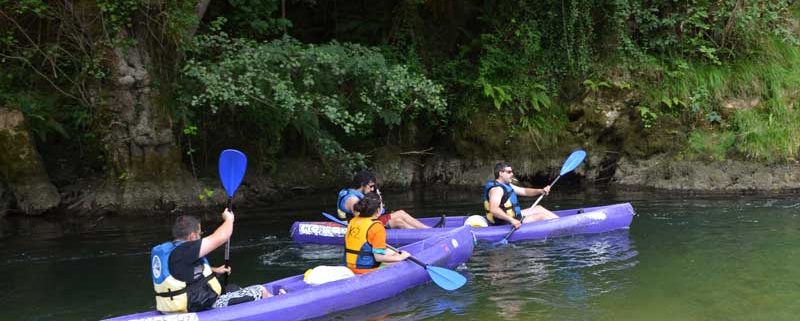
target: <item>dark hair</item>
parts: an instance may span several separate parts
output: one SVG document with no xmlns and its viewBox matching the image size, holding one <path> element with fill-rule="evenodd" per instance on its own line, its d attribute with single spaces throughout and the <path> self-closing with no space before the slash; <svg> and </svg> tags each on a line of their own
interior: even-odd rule
<svg viewBox="0 0 800 321">
<path fill-rule="evenodd" d="M 370 182 L 376 182 L 375 176 L 370 172 L 365 170 L 358 172 L 353 176 L 353 179 L 351 185 L 352 188 L 360 188 L 360 187 L 369 185 Z"/>
<path fill-rule="evenodd" d="M 504 162 L 499 162 L 495 165 L 494 170 L 494 177 L 495 179 L 499 178 L 499 172 L 503 171 L 506 167 L 512 167 L 511 164 Z"/>
<path fill-rule="evenodd" d="M 172 228 L 172 234 L 175 239 L 184 239 L 189 236 L 193 232 L 198 231 L 200 225 L 200 221 L 196 217 L 187 215 L 182 215 L 177 218 Z"/>
<path fill-rule="evenodd" d="M 380 209 L 381 203 L 381 197 L 376 193 L 372 192 L 365 194 L 364 198 L 363 198 L 356 203 L 353 207 L 354 212 L 356 212 L 359 217 L 367 217 L 371 216 Z"/>
</svg>

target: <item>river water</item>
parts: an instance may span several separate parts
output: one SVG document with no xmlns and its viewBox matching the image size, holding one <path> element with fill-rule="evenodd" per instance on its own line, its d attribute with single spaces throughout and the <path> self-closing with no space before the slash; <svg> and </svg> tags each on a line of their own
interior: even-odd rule
<svg viewBox="0 0 800 321">
<path fill-rule="evenodd" d="M 319 319 L 323 320 L 797 320 L 800 310 L 800 201 L 797 196 L 693 196 L 637 192 L 577 191 L 565 188 L 555 190 L 541 204 L 554 210 L 631 201 L 637 214 L 629 230 L 593 235 L 572 236 L 495 248 L 478 246 L 466 266 L 459 270 L 470 279 L 466 286 L 450 294 L 431 284 L 420 286 L 394 298 Z M 0 221 L 0 293 L 2 320 L 93 320 L 150 309 L 154 306 L 149 269 L 149 247 L 169 238 L 172 218 L 151 217 L 137 218 L 108 216 L 103 218 L 33 218 L 9 217 Z M 238 210 L 231 252 L 234 284 L 249 285 L 301 273 L 314 266 L 338 264 L 342 249 L 331 246 L 294 244 L 287 233 L 293 220 L 320 220 L 319 210 L 331 210 L 336 191 L 304 195 L 267 207 Z M 387 193 L 387 204 L 394 209 L 404 208 L 415 215 L 444 213 L 449 215 L 476 214 L 480 211 L 479 190 L 450 188 Z M 191 213 L 204 217 L 204 232 L 212 232 L 219 213 L 206 211 Z M 222 262 L 221 249 L 211 256 L 212 262 Z"/>
</svg>

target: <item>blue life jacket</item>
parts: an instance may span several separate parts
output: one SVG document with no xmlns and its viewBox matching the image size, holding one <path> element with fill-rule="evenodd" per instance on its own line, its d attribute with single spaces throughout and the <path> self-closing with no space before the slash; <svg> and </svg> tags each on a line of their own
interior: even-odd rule
<svg viewBox="0 0 800 321">
<path fill-rule="evenodd" d="M 355 197 L 360 200 L 364 198 L 364 194 L 357 189 L 343 189 L 338 193 L 337 206 L 337 212 L 340 219 L 344 219 L 349 220 L 354 216 L 354 213 L 345 207 L 345 204 L 350 197 Z"/>
<path fill-rule="evenodd" d="M 345 204 L 350 197 L 355 197 L 359 200 L 363 199 L 364 195 L 361 191 L 354 189 L 349 188 L 340 190 L 338 194 L 337 205 L 337 213 L 340 219 L 349 220 L 353 218 L 355 214 L 350 210 L 346 208 Z M 385 213 L 385 208 L 381 208 L 381 215 Z"/>
<path fill-rule="evenodd" d="M 484 187 L 484 204 L 487 220 L 493 224 L 496 223 L 490 210 L 489 199 L 489 193 L 491 189 L 498 187 L 503 187 L 503 195 L 500 201 L 499 206 L 507 215 L 519 220 L 522 219 L 521 209 L 516 194 L 511 185 L 498 182 L 495 180 L 489 180 Z"/>
<path fill-rule="evenodd" d="M 194 268 L 199 272 L 195 279 L 187 283 L 177 279 L 172 275 L 169 265 L 169 257 L 174 250 L 186 241 L 176 241 L 172 242 L 165 242 L 152 248 L 151 255 L 151 274 L 155 293 L 157 310 L 165 313 L 188 312 L 192 308 L 205 305 L 195 301 L 209 301 L 213 304 L 213 300 L 222 293 L 222 288 L 212 272 L 208 261 L 205 257 L 200 260 L 200 264 Z M 206 282 L 208 286 L 201 285 Z"/>
</svg>

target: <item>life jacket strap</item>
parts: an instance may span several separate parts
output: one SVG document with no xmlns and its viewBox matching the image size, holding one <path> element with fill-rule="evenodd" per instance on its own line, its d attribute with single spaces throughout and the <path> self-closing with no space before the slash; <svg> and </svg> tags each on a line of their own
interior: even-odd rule
<svg viewBox="0 0 800 321">
<path fill-rule="evenodd" d="M 361 251 L 357 250 L 354 250 L 347 248 L 345 250 L 346 253 L 354 254 L 358 255 L 361 254 Z"/>
<path fill-rule="evenodd" d="M 169 288 L 167 292 L 155 292 L 155 295 L 161 297 L 167 297 L 171 299 L 172 300 L 174 296 L 178 296 L 183 294 L 187 292 L 188 290 L 188 286 L 176 291 L 173 291 Z M 213 277 L 214 279 L 215 275 L 216 274 L 212 273 L 202 279 L 202 281 L 208 283 Z"/>
</svg>

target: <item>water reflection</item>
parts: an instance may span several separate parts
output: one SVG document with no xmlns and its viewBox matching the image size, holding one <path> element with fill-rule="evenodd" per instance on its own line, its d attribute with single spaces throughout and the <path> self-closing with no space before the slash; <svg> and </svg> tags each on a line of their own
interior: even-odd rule
<svg viewBox="0 0 800 321">
<path fill-rule="evenodd" d="M 561 209 L 626 201 L 632 202 L 638 214 L 629 231 L 556 238 L 541 242 L 522 243 L 500 248 L 478 247 L 462 273 L 470 278 L 466 286 L 450 294 L 431 284 L 400 293 L 397 297 L 322 318 L 341 320 L 632 320 L 796 320 L 800 311 L 796 265 L 800 267 L 800 214 L 798 197 L 687 197 L 670 193 L 598 194 L 560 189 L 546 199 L 550 208 Z M 7 216 L 0 218 L 0 272 L 7 277 L 0 279 L 0 302 L 5 320 L 92 320 L 153 308 L 152 289 L 147 266 L 150 247 L 169 238 L 173 216 L 137 218 L 110 216 L 101 218 Z M 287 230 L 293 221 L 320 219 L 319 210 L 329 208 L 334 192 L 312 195 L 266 208 L 239 210 L 230 254 L 235 268 L 234 281 L 239 284 L 254 284 L 301 273 L 314 266 L 341 263 L 341 246 L 302 246 L 292 243 Z M 480 189 L 389 194 L 391 207 L 404 208 L 417 215 L 443 213 L 450 215 L 481 211 Z M 204 226 L 211 228 L 218 224 L 219 212 L 208 210 L 204 215 Z M 213 253 L 211 262 L 222 262 L 222 252 Z M 100 293 L 124 293 L 120 295 L 96 295 Z"/>
<path fill-rule="evenodd" d="M 501 249 L 484 247 L 474 255 L 470 263 L 476 293 L 483 292 L 487 300 L 493 303 L 495 317 L 507 319 L 529 318 L 532 312 L 544 318 L 552 317 L 554 313 L 561 319 L 583 319 L 582 311 L 589 311 L 591 299 L 597 296 L 608 294 L 626 286 L 629 281 L 624 272 L 638 264 L 637 253 L 626 230 L 597 235 L 585 235 L 558 238 L 543 242 L 531 242 L 515 244 Z"/>
<path fill-rule="evenodd" d="M 461 291 L 448 292 L 431 283 L 402 292 L 395 297 L 370 304 L 361 307 L 315 319 L 315 321 L 328 320 L 368 320 L 372 321 L 407 320 L 420 320 L 434 318 L 438 319 L 444 316 L 460 316 L 464 314 L 469 306 L 474 304 L 474 297 L 467 292 Z"/>
</svg>

